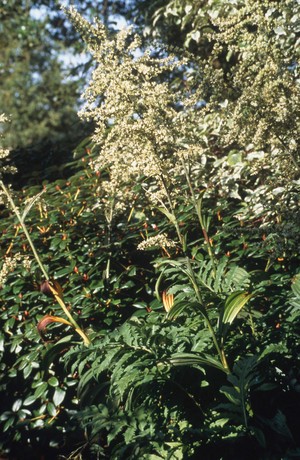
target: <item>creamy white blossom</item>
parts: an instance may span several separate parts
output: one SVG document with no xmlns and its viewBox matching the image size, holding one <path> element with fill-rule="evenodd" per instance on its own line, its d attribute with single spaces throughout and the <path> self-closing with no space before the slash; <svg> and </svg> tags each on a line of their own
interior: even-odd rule
<svg viewBox="0 0 300 460">
<path fill-rule="evenodd" d="M 137 249 L 142 250 L 151 249 L 160 247 L 165 248 L 172 248 L 176 247 L 176 243 L 172 240 L 168 239 L 167 235 L 163 233 L 150 237 L 143 241 L 138 245 Z"/>
<path fill-rule="evenodd" d="M 5 256 L 5 257 L 0 270 L 0 286 L 1 286 L 5 285 L 8 277 L 10 273 L 12 273 L 20 263 L 22 264 L 25 269 L 29 271 L 30 269 L 31 261 L 29 257 L 27 256 L 23 256 L 19 253 L 14 254 L 16 255 L 10 256 Z"/>
<path fill-rule="evenodd" d="M 187 157 L 192 156 L 194 161 L 198 153 L 203 155 L 203 151 L 194 141 L 195 136 L 199 142 L 199 136 L 194 129 L 194 115 L 192 110 L 184 110 L 185 98 L 188 107 L 190 94 L 185 96 L 163 79 L 163 75 L 178 70 L 186 64 L 185 60 L 179 60 L 171 55 L 164 57 L 152 57 L 150 51 L 135 53 L 140 45 L 140 38 L 132 34 L 131 29 L 121 31 L 114 36 L 110 37 L 101 23 L 97 21 L 92 25 L 86 22 L 72 7 L 68 12 L 72 20 L 84 36 L 89 49 L 94 56 L 96 66 L 89 84 L 83 96 L 86 102 L 79 115 L 85 119 L 94 121 L 96 126 L 92 140 L 101 147 L 99 156 L 92 161 L 92 166 L 97 172 L 104 169 L 108 172 L 111 185 L 111 191 L 119 205 L 122 197 L 118 196 L 118 189 L 127 190 L 123 199 L 128 199 L 129 190 L 139 179 L 146 183 L 146 190 L 151 189 L 147 196 L 157 204 L 157 200 L 166 200 L 167 195 L 177 195 L 176 187 L 184 173 L 182 165 L 183 157 L 179 152 L 185 151 Z M 108 191 L 108 183 L 102 184 Z M 183 141 L 189 137 L 188 143 Z"/>
<path fill-rule="evenodd" d="M 3 164 L 2 160 L 6 160 L 9 156 L 10 150 L 6 148 L 2 148 L 0 145 L 0 178 L 1 178 L 3 173 L 14 173 L 17 171 L 15 167 L 11 165 Z M 9 122 L 7 115 L 3 114 L 4 113 L 0 114 L 0 124 Z"/>
</svg>

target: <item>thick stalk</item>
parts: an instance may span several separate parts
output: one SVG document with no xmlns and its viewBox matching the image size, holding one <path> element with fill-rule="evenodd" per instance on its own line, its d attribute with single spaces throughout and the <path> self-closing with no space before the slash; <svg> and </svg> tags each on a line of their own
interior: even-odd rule
<svg viewBox="0 0 300 460">
<path fill-rule="evenodd" d="M 164 178 L 162 173 L 161 178 L 166 194 L 168 201 L 169 207 L 174 219 L 174 223 L 178 236 L 183 248 L 183 251 L 186 256 L 189 278 L 192 284 L 198 301 L 201 306 L 201 312 L 203 317 L 212 337 L 215 347 L 225 371 L 228 373 L 230 372 L 229 368 L 223 348 L 221 348 L 218 342 L 215 332 L 207 314 L 206 315 L 203 299 L 197 283 L 191 263 L 187 253 L 186 243 L 182 234 L 181 233 L 178 221 L 175 212 L 171 198 Z"/>
<path fill-rule="evenodd" d="M 197 283 L 195 277 L 193 269 L 190 262 L 189 258 L 187 258 L 187 263 L 191 281 L 196 295 L 199 302 L 202 307 L 202 314 L 209 330 L 211 334 L 215 347 L 217 351 L 222 364 L 226 372 L 229 373 L 230 371 L 227 361 L 223 346 L 219 344 L 214 330 L 212 325 L 207 314 L 206 315 L 205 309 L 200 291 Z M 187 169 L 186 162 L 182 158 L 182 163 L 184 170 L 185 175 L 187 182 L 191 195 L 193 204 L 197 214 L 200 225 L 205 241 L 207 245 L 208 254 L 210 258 L 212 265 L 214 276 L 216 275 L 216 270 L 215 259 L 211 248 L 211 244 L 204 223 L 202 213 L 202 197 L 197 201 L 195 194 L 194 189 L 191 182 L 189 173 Z"/>
<path fill-rule="evenodd" d="M 187 256 L 187 264 L 189 275 L 191 281 L 198 301 L 201 306 L 201 313 L 209 330 L 217 352 L 219 356 L 221 362 L 224 368 L 225 372 L 230 373 L 230 371 L 224 351 L 223 347 L 219 345 L 215 332 L 208 316 L 206 312 L 201 294 L 197 283 L 195 277 L 193 269 L 190 262 L 190 260 Z"/>
<path fill-rule="evenodd" d="M 58 294 L 56 290 L 51 286 L 50 281 L 49 283 L 49 287 L 55 298 L 55 299 L 58 303 L 62 309 L 72 325 L 78 334 L 83 338 L 85 345 L 89 345 L 91 343 L 90 340 L 82 330 L 78 324 L 74 319 L 68 309 L 64 302 Z"/>
</svg>

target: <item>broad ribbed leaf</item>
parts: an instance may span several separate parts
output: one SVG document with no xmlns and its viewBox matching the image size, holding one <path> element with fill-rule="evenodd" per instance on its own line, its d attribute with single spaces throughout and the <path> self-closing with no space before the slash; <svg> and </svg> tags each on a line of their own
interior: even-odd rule
<svg viewBox="0 0 300 460">
<path fill-rule="evenodd" d="M 180 366 L 207 365 L 213 367 L 214 367 L 225 372 L 224 368 L 221 363 L 217 360 L 209 356 L 205 355 L 199 355 L 192 353 L 176 353 L 171 356 L 170 363 L 175 366 Z"/>
<path fill-rule="evenodd" d="M 226 324 L 227 323 L 231 324 L 236 317 L 240 311 L 252 296 L 253 295 L 246 292 L 241 291 L 237 291 L 237 292 L 232 293 L 227 299 L 225 303 L 224 312 L 222 322 Z"/>
</svg>

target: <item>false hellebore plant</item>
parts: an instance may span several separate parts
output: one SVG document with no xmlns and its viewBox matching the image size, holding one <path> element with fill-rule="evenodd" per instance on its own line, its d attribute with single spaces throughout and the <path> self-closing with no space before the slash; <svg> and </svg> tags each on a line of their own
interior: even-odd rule
<svg viewBox="0 0 300 460">
<path fill-rule="evenodd" d="M 248 274 L 242 268 L 217 261 L 208 231 L 209 223 L 202 210 L 202 202 L 207 184 L 200 179 L 206 160 L 207 140 L 199 128 L 199 111 L 199 95 L 194 91 L 187 60 L 170 55 L 159 57 L 149 51 L 140 52 L 141 40 L 129 30 L 123 30 L 110 38 L 102 23 L 96 19 L 93 26 L 72 7 L 66 12 L 83 37 L 97 64 L 90 83 L 84 94 L 86 103 L 79 115 L 85 120 L 93 120 L 96 126 L 92 141 L 100 147 L 100 155 L 91 163 L 95 171 L 105 171 L 102 186 L 109 201 L 115 203 L 114 213 L 134 199 L 134 187 L 138 182 L 151 206 L 164 214 L 175 228 L 177 241 L 173 241 L 163 234 L 145 240 L 138 246 L 141 250 L 155 245 L 166 250 L 175 246 L 181 257 L 176 260 L 168 257 L 158 262 L 157 267 L 160 273 L 156 289 L 158 295 L 162 278 L 168 287 L 163 299 L 166 304 L 166 295 L 174 295 L 174 304 L 168 303 L 168 318 L 174 318 L 187 306 L 194 306 L 202 317 L 210 333 L 218 358 L 197 355 L 192 353 L 173 355 L 171 360 L 174 365 L 194 363 L 211 365 L 230 373 L 225 353 L 224 343 L 228 328 L 252 295 L 243 289 L 249 284 Z M 198 258 L 187 238 L 187 231 L 183 231 L 180 222 L 182 203 L 194 210 L 202 235 L 202 246 L 208 254 L 208 259 Z M 174 83 L 176 74 L 185 74 L 184 85 Z"/>
</svg>

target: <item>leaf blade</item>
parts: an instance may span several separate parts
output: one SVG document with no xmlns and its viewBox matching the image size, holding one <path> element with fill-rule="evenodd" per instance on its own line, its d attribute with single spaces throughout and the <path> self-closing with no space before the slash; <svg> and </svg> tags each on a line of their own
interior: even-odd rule
<svg viewBox="0 0 300 460">
<path fill-rule="evenodd" d="M 246 304 L 250 299 L 253 296 L 247 292 L 241 291 L 237 291 L 228 296 L 230 297 L 226 299 L 223 316 L 222 320 L 223 324 L 228 324 L 226 323 L 232 324 L 232 323 L 240 311 Z"/>
</svg>

